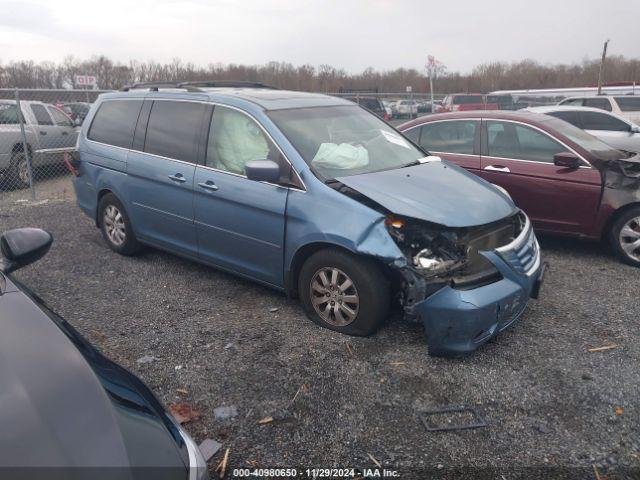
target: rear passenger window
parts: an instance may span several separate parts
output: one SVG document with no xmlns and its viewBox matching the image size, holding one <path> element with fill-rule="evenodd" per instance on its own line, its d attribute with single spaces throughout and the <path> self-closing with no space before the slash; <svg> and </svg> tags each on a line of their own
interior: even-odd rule
<svg viewBox="0 0 640 480">
<path fill-rule="evenodd" d="M 59 126 L 73 126 L 72 122 L 68 116 L 58 109 L 54 107 L 48 107 L 48 109 L 55 122 Z"/>
<path fill-rule="evenodd" d="M 198 140 L 201 132 L 204 111 L 207 109 L 204 103 L 172 101 L 154 101 L 148 121 L 144 151 L 152 154 L 193 163 L 197 163 Z"/>
<path fill-rule="evenodd" d="M 427 151 L 433 151 L 447 153 L 474 154 L 474 142 L 478 121 L 450 121 L 429 123 L 424 125 L 420 136 L 420 146 Z"/>
<path fill-rule="evenodd" d="M 52 119 L 47 111 L 44 106 L 37 104 L 32 104 L 31 107 L 33 113 L 36 118 L 38 125 L 53 125 Z"/>
<path fill-rule="evenodd" d="M 612 111 L 612 107 L 610 102 L 608 98 L 587 98 L 584 102 L 584 106 L 589 107 L 601 109 L 601 110 Z"/>
<path fill-rule="evenodd" d="M 566 151 L 567 149 L 544 133 L 532 128 L 522 125 L 507 122 L 493 121 L 487 122 L 488 145 L 488 155 L 494 157 L 542 162 L 549 163 L 553 163 L 555 154 Z"/>
<path fill-rule="evenodd" d="M 418 144 L 420 135 L 421 127 L 415 127 L 411 129 L 403 132 L 402 133 L 402 134 L 416 144 Z"/>
<path fill-rule="evenodd" d="M 556 111 L 548 113 L 547 114 L 563 120 L 579 128 L 582 128 L 579 117 L 578 112 L 574 111 Z"/>
<path fill-rule="evenodd" d="M 134 131 L 142 104 L 142 100 L 113 100 L 103 102 L 100 106 L 93 120 L 88 134 L 88 138 L 95 141 L 125 148 L 130 148 L 132 143 Z"/>
</svg>

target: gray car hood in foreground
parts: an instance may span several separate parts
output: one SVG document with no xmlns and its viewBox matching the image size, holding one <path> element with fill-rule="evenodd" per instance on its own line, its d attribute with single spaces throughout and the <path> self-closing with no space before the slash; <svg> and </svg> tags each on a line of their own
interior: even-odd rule
<svg viewBox="0 0 640 480">
<path fill-rule="evenodd" d="M 448 162 L 431 161 L 417 166 L 336 178 L 340 182 L 364 195 L 395 214 L 418 219 L 451 227 L 466 227 L 482 225 L 494 222 L 516 213 L 517 209 L 509 197 L 480 178 Z"/>
<path fill-rule="evenodd" d="M 27 478 L 42 478 L 56 473 L 58 479 L 95 478 L 96 468 L 108 467 L 109 478 L 127 479 L 152 478 L 184 479 L 188 475 L 183 458 L 160 416 L 141 395 L 137 379 L 94 349 L 61 319 L 18 289 L 7 278 L 8 286 L 0 297 L 0 469 L 17 468 Z"/>
</svg>

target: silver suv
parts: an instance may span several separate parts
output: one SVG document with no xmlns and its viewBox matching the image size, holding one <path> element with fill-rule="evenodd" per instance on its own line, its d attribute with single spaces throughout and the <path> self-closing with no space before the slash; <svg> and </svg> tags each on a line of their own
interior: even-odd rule
<svg viewBox="0 0 640 480">
<path fill-rule="evenodd" d="M 75 124 L 63 111 L 52 105 L 34 101 L 21 101 L 22 115 L 24 119 L 27 148 L 31 158 L 33 169 L 63 162 L 63 153 L 74 148 L 77 138 L 78 132 Z M 0 172 L 6 185 L 15 188 L 25 187 L 29 185 L 29 173 L 27 161 L 24 150 L 17 109 L 15 100 L 0 100 Z"/>
</svg>

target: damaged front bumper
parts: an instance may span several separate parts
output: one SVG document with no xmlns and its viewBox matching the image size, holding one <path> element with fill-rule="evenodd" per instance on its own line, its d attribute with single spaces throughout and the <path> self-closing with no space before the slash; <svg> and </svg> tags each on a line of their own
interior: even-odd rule
<svg viewBox="0 0 640 480">
<path fill-rule="evenodd" d="M 520 235 L 510 244 L 492 251 L 481 252 L 496 268 L 502 276 L 500 280 L 475 288 L 461 289 L 450 286 L 445 286 L 423 300 L 415 303 L 410 310 L 424 325 L 430 355 L 459 356 L 470 353 L 518 320 L 522 314 L 530 298 L 537 298 L 543 280 L 545 265 L 542 261 L 539 246 L 528 219 L 527 224 Z"/>
</svg>

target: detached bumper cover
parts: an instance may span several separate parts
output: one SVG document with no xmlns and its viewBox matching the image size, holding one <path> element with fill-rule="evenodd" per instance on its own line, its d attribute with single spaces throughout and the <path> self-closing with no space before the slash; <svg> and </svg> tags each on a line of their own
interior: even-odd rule
<svg viewBox="0 0 640 480">
<path fill-rule="evenodd" d="M 503 279 L 494 283 L 473 289 L 461 290 L 446 286 L 414 306 L 424 326 L 430 353 L 438 355 L 452 356 L 461 355 L 472 352 L 491 338 L 517 321 L 524 311 L 530 298 L 536 298 L 539 292 L 546 264 L 542 263 L 538 243 L 529 224 L 522 234 L 509 248 L 503 247 L 500 251 L 482 252 L 502 274 Z"/>
</svg>

